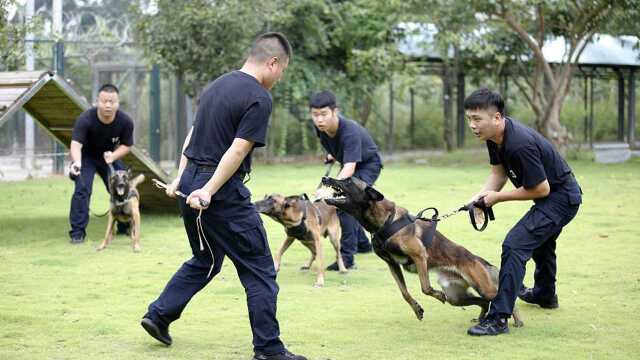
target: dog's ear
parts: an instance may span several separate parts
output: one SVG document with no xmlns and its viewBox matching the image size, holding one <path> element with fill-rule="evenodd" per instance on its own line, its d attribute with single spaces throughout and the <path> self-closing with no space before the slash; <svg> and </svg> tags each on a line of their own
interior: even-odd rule
<svg viewBox="0 0 640 360">
<path fill-rule="evenodd" d="M 132 177 L 132 170 L 130 167 L 126 169 L 127 175 L 130 177 Z"/>
<path fill-rule="evenodd" d="M 300 198 L 304 200 L 309 200 L 309 198 L 307 194 L 305 193 L 304 193 L 300 195 Z"/>
<path fill-rule="evenodd" d="M 378 201 L 380 201 L 384 199 L 384 195 L 377 191 L 377 190 L 370 186 L 368 186 L 365 188 L 365 192 L 370 199 L 377 202 Z"/>
</svg>

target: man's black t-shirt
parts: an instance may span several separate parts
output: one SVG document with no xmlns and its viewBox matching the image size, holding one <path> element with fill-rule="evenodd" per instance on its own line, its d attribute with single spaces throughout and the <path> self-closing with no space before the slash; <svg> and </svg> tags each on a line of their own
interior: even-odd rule
<svg viewBox="0 0 640 360">
<path fill-rule="evenodd" d="M 113 151 L 120 145 L 130 146 L 134 144 L 133 137 L 134 123 L 130 117 L 122 111 L 118 110 L 112 123 L 106 125 L 100 121 L 97 114 L 97 108 L 94 107 L 85 111 L 79 116 L 74 125 L 71 139 L 83 144 L 82 154 L 101 159 L 104 152 L 109 151 Z"/>
<path fill-rule="evenodd" d="M 366 129 L 354 121 L 343 117 L 339 115 L 339 122 L 338 129 L 334 137 L 331 137 L 325 133 L 314 127 L 324 149 L 342 164 L 354 162 L 361 166 L 373 162 L 381 163 L 381 159 L 378 153 L 378 148 L 370 135 Z"/>
<path fill-rule="evenodd" d="M 549 141 L 536 131 L 510 118 L 506 118 L 503 142 L 500 147 L 491 140 L 486 141 L 490 159 L 490 164 L 495 165 L 502 164 L 509 179 L 516 188 L 522 186 L 526 189 L 532 188 L 547 179 L 553 192 L 557 188 L 570 178 L 571 170 L 566 162 L 555 149 Z"/>
<path fill-rule="evenodd" d="M 193 162 L 199 165 L 217 166 L 224 153 L 228 150 L 235 138 L 240 138 L 254 142 L 254 147 L 261 147 L 265 145 L 268 122 L 272 109 L 272 99 L 268 91 L 252 76 L 240 71 L 233 71 L 218 78 L 206 87 L 201 96 L 190 142 L 184 152 L 185 156 Z M 238 171 L 248 174 L 251 170 L 251 152 L 244 160 Z"/>
</svg>

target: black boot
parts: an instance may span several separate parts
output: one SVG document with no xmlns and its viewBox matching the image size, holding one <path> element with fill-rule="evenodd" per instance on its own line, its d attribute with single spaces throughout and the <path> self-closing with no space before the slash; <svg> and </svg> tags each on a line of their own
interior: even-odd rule
<svg viewBox="0 0 640 360">
<path fill-rule="evenodd" d="M 255 354 L 252 360 L 307 360 L 307 358 L 303 356 L 294 354 L 290 352 L 286 349 L 285 351 L 279 354 L 269 355 L 259 354 Z"/>
<path fill-rule="evenodd" d="M 521 300 L 531 304 L 539 305 L 541 307 L 547 309 L 555 309 L 559 307 L 558 298 L 555 293 L 550 299 L 541 299 L 534 296 L 533 288 L 523 288 L 518 296 Z"/>
<path fill-rule="evenodd" d="M 155 322 L 149 318 L 144 317 L 141 322 L 141 326 L 147 331 L 147 333 L 157 340 L 166 345 L 169 346 L 172 344 L 172 339 L 169 334 L 168 327 L 160 325 Z"/>
<path fill-rule="evenodd" d="M 468 334 L 474 336 L 497 335 L 510 332 L 509 330 L 507 319 L 493 316 L 487 316 L 477 324 L 468 329 Z"/>
</svg>

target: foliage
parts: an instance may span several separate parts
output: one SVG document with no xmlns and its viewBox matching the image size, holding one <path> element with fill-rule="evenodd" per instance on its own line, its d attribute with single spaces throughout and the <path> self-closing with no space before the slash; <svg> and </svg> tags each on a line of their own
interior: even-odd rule
<svg viewBox="0 0 640 360">
<path fill-rule="evenodd" d="M 24 40 L 28 30 L 33 27 L 32 23 L 28 24 L 24 22 L 12 21 L 8 18 L 8 10 L 10 6 L 16 6 L 16 0 L 0 0 L 0 71 L 15 70 L 24 62 L 24 50 L 25 44 Z"/>
</svg>

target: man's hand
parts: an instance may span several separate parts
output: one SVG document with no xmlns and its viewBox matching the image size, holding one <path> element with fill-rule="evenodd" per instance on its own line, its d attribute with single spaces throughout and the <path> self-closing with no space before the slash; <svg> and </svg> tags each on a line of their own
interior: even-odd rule
<svg viewBox="0 0 640 360">
<path fill-rule="evenodd" d="M 75 161 L 70 164 L 69 172 L 71 176 L 75 177 L 80 175 L 81 169 L 81 163 L 79 162 L 75 162 Z"/>
<path fill-rule="evenodd" d="M 327 154 L 325 160 L 324 159 L 324 164 L 330 164 L 334 162 L 335 162 L 335 158 L 332 158 L 334 157 L 330 154 Z"/>
<path fill-rule="evenodd" d="M 113 157 L 113 152 L 109 151 L 107 151 L 103 153 L 103 155 L 104 159 L 107 164 L 112 164 L 115 160 L 114 155 Z"/>
<path fill-rule="evenodd" d="M 486 207 L 490 207 L 500 202 L 501 201 L 500 197 L 499 192 L 493 191 L 483 191 L 477 195 L 477 197 L 476 201 L 482 198 L 484 199 L 484 204 L 485 202 Z"/>
<path fill-rule="evenodd" d="M 192 208 L 198 210 L 202 210 L 207 209 L 211 201 L 212 194 L 202 188 L 193 191 L 187 198 L 186 203 Z M 201 202 L 206 202 L 207 206 L 202 206 Z"/>
<path fill-rule="evenodd" d="M 180 181 L 180 177 L 176 177 L 171 183 L 167 184 L 167 188 L 165 190 L 166 194 L 171 198 L 176 198 L 177 195 L 176 192 L 179 186 Z"/>
</svg>

